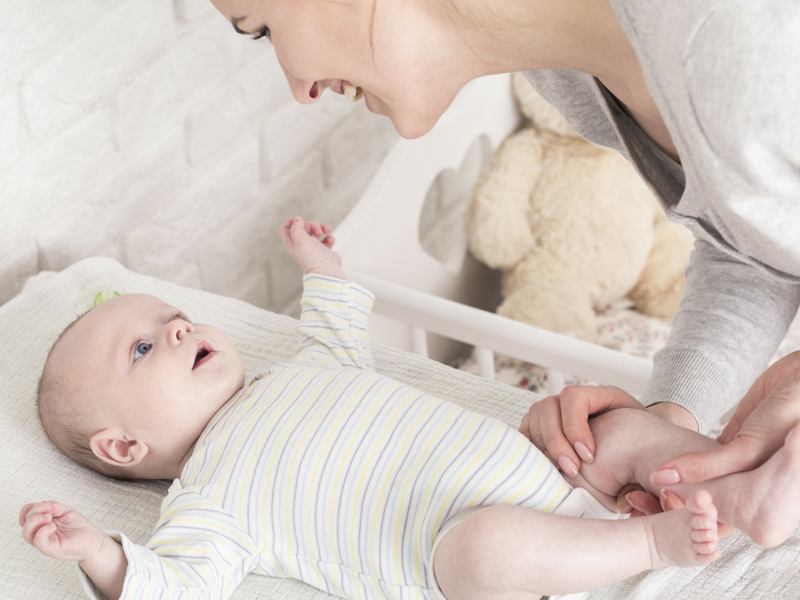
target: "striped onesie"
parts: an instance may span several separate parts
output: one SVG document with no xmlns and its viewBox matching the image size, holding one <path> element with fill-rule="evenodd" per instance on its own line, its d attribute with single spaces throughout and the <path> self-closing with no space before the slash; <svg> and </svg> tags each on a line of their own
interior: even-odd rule
<svg viewBox="0 0 800 600">
<path fill-rule="evenodd" d="M 115 533 L 129 561 L 122 598 L 228 598 L 247 573 L 295 578 L 333 594 L 351 599 L 442 599 L 431 569 L 434 546 L 448 524 L 454 524 L 470 508 L 507 502 L 549 512 L 572 503 L 576 494 L 554 467 L 525 437 L 501 422 L 428 395 L 375 372 L 368 337 L 368 319 L 373 296 L 355 283 L 314 275 L 306 275 L 296 356 L 288 363 L 271 366 L 218 410 L 197 441 L 193 452 L 162 504 L 161 515 L 151 540 L 144 548 Z M 84 574 L 87 591 L 94 597 L 101 597 Z"/>
</svg>

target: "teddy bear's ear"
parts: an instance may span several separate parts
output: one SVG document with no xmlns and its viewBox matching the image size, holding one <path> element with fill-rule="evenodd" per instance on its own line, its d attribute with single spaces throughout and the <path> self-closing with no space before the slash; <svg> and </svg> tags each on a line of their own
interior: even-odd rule
<svg viewBox="0 0 800 600">
<path fill-rule="evenodd" d="M 521 111 L 532 123 L 536 130 L 549 130 L 561 135 L 574 136 L 578 135 L 559 112 L 543 98 L 539 94 L 527 80 L 522 73 L 515 73 L 512 78 L 512 88 Z"/>
</svg>

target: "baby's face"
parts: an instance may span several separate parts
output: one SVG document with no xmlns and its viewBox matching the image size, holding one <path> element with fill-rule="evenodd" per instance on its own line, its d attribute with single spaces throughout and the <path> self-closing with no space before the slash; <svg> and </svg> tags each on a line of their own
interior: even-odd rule
<svg viewBox="0 0 800 600">
<path fill-rule="evenodd" d="M 88 391 L 87 402 L 92 402 L 92 413 L 98 417 L 97 428 L 114 426 L 123 429 L 125 434 L 148 444 L 151 452 L 165 459 L 188 451 L 214 414 L 244 385 L 244 368 L 241 356 L 229 338 L 216 327 L 192 323 L 179 310 L 151 296 L 131 294 L 118 297 L 99 305 L 75 324 L 66 360 L 70 362 L 70 372 L 78 384 Z"/>
</svg>

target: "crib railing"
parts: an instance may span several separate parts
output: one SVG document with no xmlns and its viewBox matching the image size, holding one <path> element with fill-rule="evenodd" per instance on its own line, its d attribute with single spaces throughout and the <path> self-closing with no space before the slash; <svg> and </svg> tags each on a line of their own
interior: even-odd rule
<svg viewBox="0 0 800 600">
<path fill-rule="evenodd" d="M 564 386 L 564 373 L 575 374 L 593 381 L 617 386 L 635 395 L 641 393 L 652 370 L 652 363 L 648 360 L 628 355 L 600 346 L 572 338 L 478 309 L 389 282 L 364 273 L 349 272 L 349 276 L 377 295 L 373 312 L 409 324 L 413 353 L 428 357 L 426 331 L 475 346 L 481 376 L 494 379 L 494 351 L 547 368 L 549 394 L 557 394 Z"/>
</svg>

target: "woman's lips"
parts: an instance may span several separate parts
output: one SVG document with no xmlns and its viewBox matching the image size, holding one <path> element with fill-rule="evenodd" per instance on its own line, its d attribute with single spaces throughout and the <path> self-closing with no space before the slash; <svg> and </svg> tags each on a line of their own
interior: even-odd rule
<svg viewBox="0 0 800 600">
<path fill-rule="evenodd" d="M 373 108 L 370 104 L 368 97 L 364 94 L 364 101 L 366 106 L 369 111 L 373 113 L 378 114 Z"/>
</svg>

